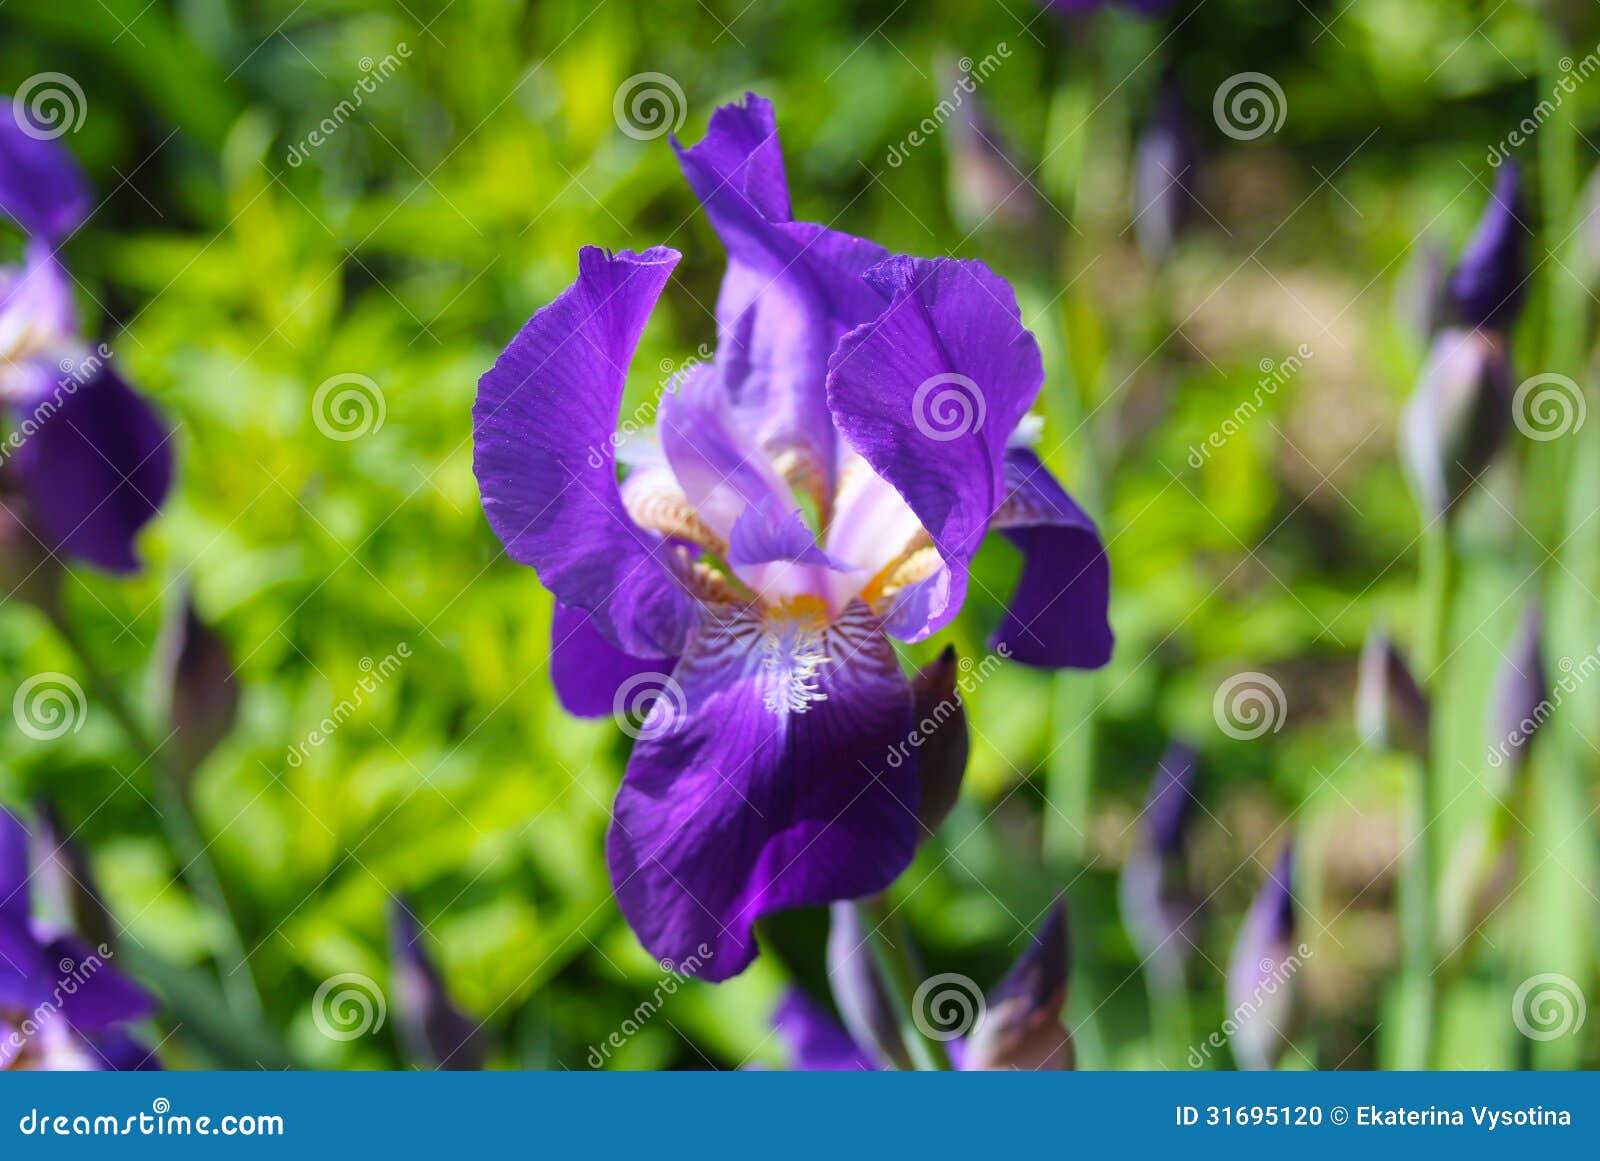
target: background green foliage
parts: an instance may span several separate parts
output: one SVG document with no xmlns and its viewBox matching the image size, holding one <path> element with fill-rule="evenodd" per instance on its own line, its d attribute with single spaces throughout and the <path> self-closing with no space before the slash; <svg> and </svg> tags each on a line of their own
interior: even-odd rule
<svg viewBox="0 0 1600 1161">
<path fill-rule="evenodd" d="M 261 1042 L 241 1048 L 203 982 L 218 932 L 185 888 L 155 820 L 148 774 L 103 712 L 50 745 L 0 731 L 0 800 L 53 799 L 86 846 L 120 920 L 188 1006 L 162 1022 L 173 1066 L 284 1059 L 337 1068 L 403 1064 L 391 1029 L 344 1044 L 319 1035 L 310 1016 L 316 986 L 341 971 L 388 979 L 383 910 L 389 891 L 411 892 L 455 997 L 495 1033 L 497 1065 L 577 1069 L 662 978 L 616 912 L 602 840 L 628 743 L 612 722 L 573 721 L 556 706 L 546 672 L 550 599 L 488 532 L 472 475 L 469 415 L 476 379 L 527 316 L 572 280 L 578 246 L 673 245 L 686 255 L 636 358 L 625 411 L 715 335 L 711 310 L 724 258 L 663 140 L 635 141 L 616 129 L 613 94 L 635 72 L 669 73 L 688 94 L 682 138 L 697 140 L 713 107 L 755 89 L 776 103 L 798 215 L 914 253 L 983 257 L 1017 284 L 1051 366 L 1044 448 L 1103 521 L 1113 562 L 1117 658 L 1093 679 L 1005 669 L 970 699 L 976 746 L 962 805 L 905 878 L 901 894 L 930 966 L 995 981 L 1052 894 L 1067 890 L 1074 918 L 1073 1021 L 1085 1066 L 1154 1065 L 1138 959 L 1117 917 L 1115 880 L 1150 771 L 1170 734 L 1202 748 L 1204 804 L 1193 869 L 1212 898 L 1195 974 L 1197 1036 L 1222 1023 L 1221 976 L 1240 917 L 1291 822 L 1302 843 L 1306 1022 L 1289 1066 L 1375 1066 L 1391 1059 L 1384 1015 L 1399 947 L 1393 915 L 1404 765 L 1358 750 L 1351 717 L 1355 651 L 1375 621 L 1406 638 L 1416 622 L 1416 514 L 1395 462 L 1395 420 L 1425 349 L 1398 303 L 1427 248 L 1455 253 L 1487 197 L 1487 149 L 1540 100 L 1562 6 L 1427 0 L 1183 5 L 1167 22 L 1111 16 L 1071 27 L 1025 0 L 912 3 L 511 0 L 13 1 L 0 9 L 2 87 L 47 69 L 71 74 L 88 94 L 84 127 L 67 139 L 105 201 L 67 253 L 89 322 L 177 426 L 180 486 L 143 541 L 150 569 L 131 583 L 76 574 L 69 607 L 113 672 L 135 689 L 179 575 L 232 645 L 245 686 L 241 725 L 198 775 L 195 807 L 241 924 L 268 1010 Z M 1528 880 L 1492 922 L 1491 945 L 1444 997 L 1439 1056 L 1455 1066 L 1518 1065 L 1531 1059 L 1509 1020 L 1509 988 L 1533 971 L 1564 971 L 1594 995 L 1596 718 L 1569 706 L 1526 829 Z M 1441 851 L 1485 815 L 1483 722 L 1492 671 L 1528 596 L 1540 521 L 1559 497 L 1530 489 L 1517 447 L 1464 522 L 1470 560 L 1449 702 L 1459 744 Z M 886 152 L 938 102 L 935 58 L 989 53 L 1003 41 L 1012 54 L 980 94 L 1057 209 L 1020 250 L 952 218 L 943 133 L 891 168 Z M 612 1058 L 622 1067 L 720 1067 L 783 1061 L 766 1017 L 791 977 L 821 986 L 820 915 L 775 924 L 770 954 L 726 986 L 687 985 Z M 1200 219 L 1168 270 L 1152 273 L 1130 234 L 1129 146 L 1165 68 L 1175 69 L 1205 151 Z M 1558 325 L 1549 305 L 1582 275 L 1577 236 L 1536 214 L 1541 264 L 1514 352 L 1520 376 L 1587 350 L 1588 291 Z M 1244 144 L 1215 130 L 1210 98 L 1224 78 L 1249 69 L 1273 75 L 1288 99 L 1281 131 Z M 1287 723 L 1259 740 L 1230 740 L 1211 717 L 1218 682 L 1244 669 L 1270 672 L 1287 692 Z M 316 385 L 343 372 L 374 379 L 387 405 L 382 428 L 349 443 L 327 439 L 311 420 Z M 1565 204 L 1592 162 L 1600 89 L 1570 98 L 1576 163 L 1539 168 L 1540 138 L 1522 149 L 1544 209 Z M 0 673 L 74 667 L 44 619 L 13 601 L 0 610 Z M 1315 357 L 1199 471 L 1185 457 L 1255 390 L 1262 360 L 1282 361 L 1304 343 Z M 299 767 L 287 753 L 400 642 L 413 656 Z M 1004 546 L 988 550 L 955 640 L 979 653 L 1016 562 Z M 302 166 L 286 153 L 400 43 L 411 56 Z M 1596 560 L 1564 549 L 1566 653 L 1594 649 Z M 1533 1063 L 1600 1063 L 1598 1019 Z M 1574 4 L 1568 33 L 1580 56 L 1600 38 L 1593 6 Z"/>
</svg>

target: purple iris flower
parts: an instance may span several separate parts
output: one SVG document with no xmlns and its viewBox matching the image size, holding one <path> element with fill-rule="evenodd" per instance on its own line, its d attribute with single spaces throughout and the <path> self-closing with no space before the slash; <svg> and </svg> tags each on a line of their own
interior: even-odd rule
<svg viewBox="0 0 1600 1161">
<path fill-rule="evenodd" d="M 1187 841 L 1198 803 L 1194 789 L 1199 756 L 1191 746 L 1173 741 L 1163 755 L 1153 777 L 1136 843 L 1124 866 L 1120 884 L 1120 900 L 1125 923 L 1150 972 L 1166 987 L 1181 986 L 1184 967 L 1193 949 L 1200 920 L 1200 904 L 1186 871 Z"/>
<path fill-rule="evenodd" d="M 1247 914 L 1232 952 L 1226 982 L 1226 993 L 1233 1024 L 1230 1043 L 1240 1069 L 1267 1070 L 1275 1068 L 1293 1032 L 1295 977 L 1308 953 L 1304 945 L 1295 943 L 1294 850 L 1292 841 L 1285 844 Z"/>
<path fill-rule="evenodd" d="M 777 910 L 870 895 L 888 886 L 911 860 L 919 835 L 916 748 L 903 745 L 914 728 L 912 692 L 889 640 L 921 641 L 947 626 L 963 606 L 970 562 L 989 528 L 1002 529 L 1024 556 L 1020 581 L 995 636 L 1007 655 L 1034 666 L 1098 667 L 1109 658 L 1108 564 L 1095 527 L 1015 433 L 1042 385 L 1042 361 L 1008 285 L 979 262 L 892 256 L 876 244 L 794 219 L 771 104 L 754 95 L 714 113 L 705 140 L 677 154 L 730 258 L 717 306 L 717 357 L 688 369 L 661 400 L 654 438 L 619 441 L 615 435 L 626 372 L 646 321 L 680 256 L 674 250 L 580 251 L 578 281 L 530 319 L 481 381 L 474 410 L 475 466 L 487 518 L 513 558 L 536 569 L 557 600 L 551 668 L 561 702 L 575 714 L 611 714 L 642 681 L 660 690 L 643 722 L 616 804 L 607 853 L 620 908 L 648 950 L 678 963 L 708 944 L 702 978 L 728 979 L 755 958 L 754 922 Z"/>
<path fill-rule="evenodd" d="M 0 808 L 0 1069 L 87 1070 L 127 1070 L 157 1068 L 152 1055 L 127 1033 L 124 1025 L 150 1015 L 155 1004 L 149 995 L 105 961 L 111 954 L 104 944 L 95 949 L 54 924 L 33 917 L 30 906 L 29 833 L 15 816 Z"/>
<path fill-rule="evenodd" d="M 173 469 L 169 432 L 154 411 L 110 366 L 104 346 L 91 347 L 81 335 L 68 275 L 56 256 L 61 244 L 88 216 L 89 188 L 71 156 L 56 141 L 39 139 L 11 115 L 0 115 L 0 212 L 28 235 L 22 265 L 0 267 L 0 407 L 12 420 L 6 460 L 0 467 L 0 502 L 50 547 L 110 572 L 133 572 L 139 567 L 133 544 L 140 528 L 156 513 L 170 486 Z"/>
</svg>

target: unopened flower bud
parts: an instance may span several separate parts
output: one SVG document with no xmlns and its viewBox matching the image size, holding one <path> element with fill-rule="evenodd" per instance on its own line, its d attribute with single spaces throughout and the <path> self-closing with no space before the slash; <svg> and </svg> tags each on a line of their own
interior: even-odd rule
<svg viewBox="0 0 1600 1161">
<path fill-rule="evenodd" d="M 1066 996 L 1070 952 L 1065 905 L 1059 901 L 1050 908 L 1047 917 L 1011 970 L 988 996 L 985 1013 L 965 1047 L 964 1068 L 968 1070 L 1064 1070 L 1073 1068 L 1074 1053 L 1070 1035 L 1061 1022 Z"/>
<path fill-rule="evenodd" d="M 230 733 L 238 713 L 239 688 L 227 642 L 200 618 L 191 595 L 186 590 L 175 604 L 157 649 L 157 683 L 172 734 L 171 744 L 180 773 L 185 778 L 192 776 L 207 756 Z"/>
<path fill-rule="evenodd" d="M 1528 747 L 1534 735 L 1552 712 L 1549 683 L 1541 655 L 1542 611 L 1536 603 L 1526 610 L 1498 670 L 1491 703 L 1490 764 L 1495 767 L 1507 766 L 1512 773 L 1520 770 L 1527 758 Z"/>
<path fill-rule="evenodd" d="M 423 944 L 416 918 L 406 900 L 397 897 L 391 904 L 390 923 L 394 1001 L 397 1021 L 407 1053 L 421 1067 L 466 1071 L 482 1069 L 486 1053 L 479 1026 L 451 1002 L 438 971 Z"/>
<path fill-rule="evenodd" d="M 1177 741 L 1168 747 L 1153 777 L 1145 810 L 1140 822 L 1140 836 L 1124 866 L 1120 884 L 1120 898 L 1124 922 L 1138 950 L 1158 978 L 1166 985 L 1179 986 L 1183 966 L 1192 948 L 1191 930 L 1198 918 L 1199 903 L 1189 882 L 1184 849 L 1196 806 L 1193 789 L 1199 757 L 1191 747 Z"/>
<path fill-rule="evenodd" d="M 94 945 L 115 943 L 115 926 L 106 907 L 81 849 L 67 837 L 54 811 L 45 804 L 36 809 L 29 844 L 30 875 L 33 891 L 35 916 L 58 930 L 76 932 Z"/>
<path fill-rule="evenodd" d="M 1501 446 L 1510 428 L 1512 387 L 1504 340 L 1490 332 L 1452 328 L 1438 334 L 1419 384 L 1402 418 L 1400 454 L 1420 506 L 1429 519 L 1451 514 Z"/>
<path fill-rule="evenodd" d="M 911 1069 L 912 1064 L 901 1035 L 893 1004 L 877 970 L 869 941 L 871 937 L 855 902 L 835 902 L 830 909 L 831 920 L 826 950 L 827 971 L 834 1000 L 846 1028 L 857 1044 L 870 1047 L 880 1059 L 901 1070 Z"/>
<path fill-rule="evenodd" d="M 1158 93 L 1152 116 L 1139 139 L 1134 163 L 1133 186 L 1134 231 L 1139 246 L 1152 266 L 1164 265 L 1179 235 L 1194 215 L 1197 152 L 1189 130 L 1180 89 L 1169 80 Z"/>
<path fill-rule="evenodd" d="M 1293 1010 L 1293 977 L 1302 963 L 1295 941 L 1296 923 L 1293 893 L 1293 843 L 1287 843 L 1246 916 L 1236 943 L 1227 976 L 1226 996 L 1234 1024 L 1231 1040 L 1235 1061 L 1242 1069 L 1267 1070 L 1275 1068 L 1289 1039 Z"/>
<path fill-rule="evenodd" d="M 1527 276 L 1526 243 L 1529 232 L 1522 197 L 1520 170 L 1515 162 L 1507 162 L 1499 170 L 1490 199 L 1474 233 L 1450 277 L 1447 288 L 1457 320 L 1467 328 L 1489 327 L 1504 332 L 1512 326 L 1524 300 Z"/>
<path fill-rule="evenodd" d="M 1429 704 L 1399 649 L 1386 633 L 1374 629 L 1368 636 L 1361 654 L 1356 695 L 1356 717 L 1358 731 L 1364 744 L 1376 750 L 1406 750 L 1425 758 L 1428 752 Z"/>
</svg>

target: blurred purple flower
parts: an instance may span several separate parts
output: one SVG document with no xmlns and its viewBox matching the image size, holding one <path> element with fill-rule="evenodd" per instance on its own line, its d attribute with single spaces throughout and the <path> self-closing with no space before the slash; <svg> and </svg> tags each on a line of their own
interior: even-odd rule
<svg viewBox="0 0 1600 1161">
<path fill-rule="evenodd" d="M 93 948 L 57 924 L 34 916 L 30 904 L 30 841 L 28 831 L 15 816 L 0 807 L 0 1067 L 67 1071 L 148 1069 L 160 1066 L 127 1032 L 125 1026 L 153 1013 L 154 999 L 105 961 L 113 954 L 105 944 Z"/>
<path fill-rule="evenodd" d="M 919 641 L 946 627 L 963 605 L 970 562 L 989 528 L 1002 528 L 1024 555 L 1022 576 L 997 636 L 1010 656 L 1030 665 L 1096 667 L 1110 656 L 1107 560 L 1094 526 L 1028 449 L 1010 439 L 1041 387 L 1042 362 L 1008 285 L 979 262 L 893 257 L 875 244 L 793 218 L 771 105 L 753 95 L 714 113 L 706 139 L 677 153 L 730 257 L 718 304 L 717 358 L 689 368 L 659 403 L 657 439 L 619 444 L 614 436 L 627 369 L 646 321 L 680 256 L 673 250 L 580 252 L 578 281 L 525 325 L 481 382 L 474 410 L 475 466 L 487 517 L 513 559 L 536 568 L 558 602 L 551 669 L 564 706 L 592 714 L 623 711 L 642 681 L 656 689 L 616 801 L 607 852 L 619 904 L 650 952 L 680 963 L 706 943 L 704 979 L 728 979 L 755 958 L 754 921 L 777 910 L 873 895 L 909 864 L 919 835 L 917 762 L 889 763 L 914 726 L 912 694 L 889 640 Z"/>
<path fill-rule="evenodd" d="M 1197 803 L 1193 790 L 1198 767 L 1198 753 L 1179 741 L 1167 748 L 1152 779 L 1146 806 L 1140 821 L 1139 835 L 1124 867 L 1120 884 L 1120 898 L 1124 921 L 1135 944 L 1154 976 L 1168 987 L 1181 986 L 1183 965 L 1192 950 L 1200 903 L 1189 881 L 1185 857 L 1186 840 Z"/>
<path fill-rule="evenodd" d="M 1243 1069 L 1268 1070 L 1275 1068 L 1289 1039 L 1293 1014 L 1293 977 L 1302 965 L 1302 956 L 1295 942 L 1296 922 L 1293 889 L 1293 842 L 1285 845 L 1246 916 L 1234 948 L 1225 985 L 1233 1027 L 1231 1042 L 1236 1062 Z"/>
<path fill-rule="evenodd" d="M 1066 994 L 1070 954 L 1065 906 L 1057 901 L 1006 977 L 980 1002 L 966 977 L 931 977 L 924 986 L 936 984 L 921 996 L 924 1009 L 912 1017 L 933 1026 L 960 1070 L 1071 1070 L 1074 1060 L 1070 1035 L 1060 1022 Z M 829 980 L 849 1032 L 798 988 L 792 989 L 774 1015 L 774 1027 L 789 1048 L 791 1067 L 797 1071 L 815 1071 L 906 1068 L 909 1064 L 884 987 L 878 978 L 859 914 L 850 909 L 841 921 L 841 906 L 835 908 L 829 948 Z M 946 1028 L 941 1005 L 949 1005 L 971 1020 L 959 1030 Z"/>
<path fill-rule="evenodd" d="M 1375 749 L 1405 749 L 1425 759 L 1428 753 L 1430 712 L 1428 700 L 1411 671 L 1402 652 L 1387 633 L 1374 629 L 1368 636 L 1361 653 L 1356 698 L 1357 729 L 1364 744 Z"/>
<path fill-rule="evenodd" d="M 1554 709 L 1550 701 L 1550 686 L 1541 653 L 1543 622 L 1542 609 L 1533 603 L 1525 611 L 1497 673 L 1491 703 L 1490 764 L 1496 767 L 1507 764 L 1513 773 L 1521 769 L 1526 761 L 1529 744 Z"/>
<path fill-rule="evenodd" d="M 1452 328 L 1439 332 L 1417 388 L 1401 419 L 1400 456 L 1423 513 L 1429 519 L 1451 516 L 1503 444 L 1512 423 L 1512 387 L 1504 338 L 1491 331 Z"/>
<path fill-rule="evenodd" d="M 211 751 L 230 733 L 237 718 L 240 692 L 228 644 L 201 616 L 186 585 L 171 609 L 157 648 L 155 662 L 158 691 L 171 733 L 169 741 L 180 777 L 190 778 Z"/>
<path fill-rule="evenodd" d="M 34 138 L 11 116 L 0 116 L 0 211 L 28 235 L 23 265 L 0 268 L 0 407 L 11 415 L 14 452 L 10 460 L 29 530 L 49 547 L 107 571 L 125 573 L 139 568 L 134 543 L 139 529 L 156 513 L 169 490 L 173 469 L 168 431 L 152 409 L 110 366 L 104 346 L 91 348 L 81 335 L 66 272 L 56 252 L 88 213 L 88 187 L 68 152 L 55 141 Z M 16 503 L 14 496 L 0 495 L 7 508 Z"/>
<path fill-rule="evenodd" d="M 1508 331 L 1522 307 L 1528 277 L 1526 248 L 1529 231 L 1523 220 L 1526 216 L 1519 165 L 1509 161 L 1499 169 L 1489 202 L 1473 235 L 1448 280 L 1447 292 L 1458 321 L 1464 326 Z"/>
<path fill-rule="evenodd" d="M 1159 267 L 1167 261 L 1181 231 L 1188 225 L 1198 204 L 1196 194 L 1198 151 L 1188 125 L 1181 89 L 1169 78 L 1158 92 L 1153 112 L 1137 143 L 1133 177 L 1133 207 L 1135 236 L 1149 263 Z"/>
<path fill-rule="evenodd" d="M 416 918 L 407 900 L 398 896 L 391 901 L 389 926 L 396 1016 L 407 1055 L 420 1066 L 432 1069 L 470 1071 L 482 1069 L 486 1053 L 481 1027 L 452 1002 L 445 988 L 443 978 L 426 950 Z"/>
</svg>

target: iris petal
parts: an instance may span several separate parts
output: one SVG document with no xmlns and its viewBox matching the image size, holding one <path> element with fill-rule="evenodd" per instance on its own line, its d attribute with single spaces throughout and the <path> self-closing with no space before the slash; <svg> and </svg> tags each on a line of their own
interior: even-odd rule
<svg viewBox="0 0 1600 1161">
<path fill-rule="evenodd" d="M 614 437 L 627 369 L 646 321 L 680 255 L 667 248 L 612 254 L 587 246 L 580 252 L 578 281 L 532 317 L 481 380 L 474 408 L 474 466 L 488 519 L 512 558 L 537 569 L 543 584 L 565 604 L 591 612 L 597 630 L 617 648 L 640 657 L 676 654 L 692 621 L 693 602 L 680 581 L 667 540 L 637 527 L 627 514 L 617 487 Z"/>
<path fill-rule="evenodd" d="M 994 642 L 1007 647 L 1009 657 L 1028 665 L 1047 667 L 1097 668 L 1109 661 L 1114 639 L 1107 617 L 1110 582 L 1108 561 L 1095 526 L 1030 450 L 1016 447 L 1006 453 L 1007 498 L 994 522 L 1024 555 L 1023 570 Z"/>
<path fill-rule="evenodd" d="M 562 707 L 574 716 L 601 717 L 617 714 L 624 709 L 618 703 L 632 680 L 671 667 L 671 662 L 658 658 L 640 658 L 618 651 L 595 628 L 588 613 L 556 603 L 552 620 L 551 678 Z"/>
<path fill-rule="evenodd" d="M 1014 294 L 1004 281 L 979 262 L 895 257 L 873 268 L 866 277 L 892 299 L 879 318 L 847 334 L 830 362 L 826 389 L 834 418 L 853 448 L 902 496 L 930 536 L 945 567 L 912 581 L 895 598 L 885 620 L 890 633 L 917 641 L 943 628 L 958 612 L 966 590 L 968 565 L 1006 493 L 1003 466 L 1007 437 L 1026 413 L 1042 384 L 1043 370 L 1037 343 L 1022 324 Z"/>
<path fill-rule="evenodd" d="M 108 366 L 100 363 L 80 386 L 68 378 L 41 399 L 26 401 L 36 419 L 33 431 L 18 450 L 16 462 L 28 503 L 45 535 L 66 552 L 106 571 L 125 573 L 139 569 L 134 543 L 140 529 L 156 514 L 171 485 L 174 469 L 171 435 L 152 407 Z"/>
<path fill-rule="evenodd" d="M 886 888 L 909 863 L 915 850 L 917 781 L 912 761 L 892 769 L 886 759 L 891 747 L 903 741 L 912 725 L 910 689 L 876 620 L 859 601 L 831 625 L 745 610 L 710 613 L 672 675 L 673 683 L 644 727 L 617 798 L 608 851 L 616 895 L 631 926 L 650 953 L 679 962 L 694 954 L 705 960 L 704 978 L 721 981 L 742 971 L 757 954 L 752 925 L 762 916 L 779 910 L 868 895 Z"/>
<path fill-rule="evenodd" d="M 884 299 L 859 276 L 888 253 L 876 244 L 816 225 L 792 220 L 782 155 L 771 104 L 753 93 L 743 103 L 717 109 L 704 139 L 690 149 L 676 146 L 684 173 L 728 251 L 729 263 L 717 304 L 719 365 L 729 397 L 760 445 L 775 458 L 797 457 L 792 477 L 814 491 L 824 508 L 831 498 L 837 465 L 837 443 L 829 417 L 824 385 L 828 358 L 843 332 L 876 316 Z"/>
<path fill-rule="evenodd" d="M 8 115 L 0 116 L 0 212 L 28 233 L 54 245 L 80 225 L 90 209 L 91 191 L 71 154 L 62 144 L 46 135 L 27 132 L 8 109 Z"/>
</svg>

